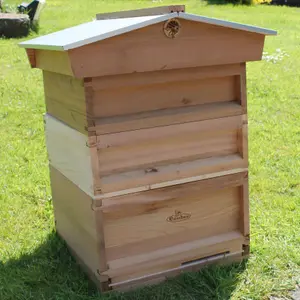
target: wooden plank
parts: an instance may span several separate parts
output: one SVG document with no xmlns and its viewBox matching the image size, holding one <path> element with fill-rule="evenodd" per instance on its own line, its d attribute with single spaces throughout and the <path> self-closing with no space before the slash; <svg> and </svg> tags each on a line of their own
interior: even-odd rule
<svg viewBox="0 0 300 300">
<path fill-rule="evenodd" d="M 179 266 L 180 264 L 176 262 L 177 263 L 173 263 L 163 264 L 158 266 L 152 267 L 149 266 L 149 268 L 136 271 L 136 272 L 119 276 L 111 278 L 111 283 L 112 287 L 117 283 L 129 280 L 133 280 L 137 278 L 147 276 L 150 274 L 154 274 L 162 272 L 164 272 L 167 270 L 175 268 Z M 147 279 L 140 282 L 139 286 L 147 285 L 152 284 L 156 284 L 166 279 L 166 278 L 159 277 L 158 280 L 150 281 L 150 283 Z M 179 272 L 178 270 L 176 275 L 180 275 L 180 270 Z M 130 285 L 131 288 L 134 285 Z"/>
<path fill-rule="evenodd" d="M 198 260 L 190 265 L 186 265 L 178 267 L 170 268 L 165 267 L 164 271 L 159 272 L 155 273 L 149 273 L 145 276 L 141 276 L 142 278 L 133 274 L 112 278 L 112 282 L 109 286 L 114 290 L 122 291 L 123 292 L 142 287 L 146 285 L 148 286 L 162 282 L 169 278 L 176 276 L 183 272 L 196 272 L 207 266 L 212 264 L 217 265 L 222 265 L 229 264 L 235 262 L 241 262 L 244 258 L 239 249 L 237 251 L 228 253 L 225 257 L 223 254 L 221 259 L 218 255 L 201 259 L 204 263 L 197 263 L 201 260 Z M 132 278 L 133 280 L 129 282 L 124 282 L 127 278 Z M 140 271 L 137 275 L 141 273 Z"/>
<path fill-rule="evenodd" d="M 240 209 L 239 200 L 239 187 L 233 187 L 199 195 L 182 191 L 185 195 L 174 195 L 172 191 L 168 190 L 174 197 L 170 199 L 166 194 L 167 199 L 163 198 L 163 194 L 158 192 L 153 198 L 148 194 L 141 203 L 131 202 L 124 203 L 107 208 L 103 206 L 104 220 L 104 231 L 106 247 L 115 247 L 144 240 L 155 238 L 161 236 L 168 237 L 168 235 L 184 232 L 198 228 L 199 230 L 199 236 L 201 236 L 200 232 L 211 226 L 216 234 L 223 228 L 225 221 L 230 223 L 232 227 L 237 230 L 239 227 L 239 213 Z M 187 219 L 177 223 L 168 222 L 167 218 L 175 215 L 177 210 L 187 215 Z M 219 223 L 219 219 L 226 220 Z"/>
<path fill-rule="evenodd" d="M 179 107 L 185 107 L 208 103 L 233 101 L 236 100 L 236 76 L 228 76 L 226 77 L 196 80 L 162 83 L 163 84 L 148 85 L 147 83 L 143 86 L 128 88 L 126 87 L 117 89 L 103 90 L 95 90 L 93 97 L 93 113 L 96 118 L 122 115 L 153 111 L 163 109 L 167 109 Z"/>
<path fill-rule="evenodd" d="M 219 131 L 207 133 L 194 133 L 159 139 L 147 143 L 147 141 L 124 146 L 101 149 L 98 150 L 99 158 L 99 165 L 100 175 L 106 175 L 133 170 L 142 169 L 146 170 L 163 165 L 182 162 L 211 157 L 224 156 L 237 153 L 237 130 Z"/>
<path fill-rule="evenodd" d="M 143 16 L 159 15 L 171 13 L 176 12 L 185 12 L 185 5 L 173 5 L 169 6 L 165 6 L 146 8 L 133 10 L 114 12 L 105 13 L 97 14 L 96 17 L 97 20 L 114 19 L 123 18 L 127 18 Z"/>
<path fill-rule="evenodd" d="M 123 116 L 99 118 L 95 120 L 95 127 L 88 130 L 96 131 L 97 135 L 119 132 L 162 126 L 205 120 L 240 115 L 243 113 L 241 106 L 234 101 L 229 102 L 211 103 L 186 107 L 172 108 L 134 114 L 130 114 Z"/>
<path fill-rule="evenodd" d="M 171 268 L 165 268 L 155 272 L 149 272 L 145 275 L 137 274 L 130 274 L 124 281 L 121 277 L 114 278 L 112 282 L 109 286 L 115 288 L 123 287 L 124 286 L 129 287 L 135 286 L 140 283 L 148 283 L 152 284 L 152 281 L 156 279 L 166 279 L 167 277 L 178 276 L 181 272 L 193 270 L 197 270 L 201 269 L 201 266 L 206 266 L 211 263 L 217 263 L 221 261 L 227 260 L 229 258 L 233 258 L 237 256 L 241 256 L 242 252 L 240 251 L 235 252 L 220 254 L 215 255 L 211 256 L 187 263 Z M 153 282 L 156 283 L 156 281 Z"/>
<path fill-rule="evenodd" d="M 250 225 L 249 206 L 249 192 L 248 179 L 247 177 L 245 181 L 243 184 L 240 189 L 241 189 L 240 194 L 241 192 L 241 228 L 242 232 L 247 239 L 251 238 L 250 237 Z"/>
<path fill-rule="evenodd" d="M 93 195 L 94 191 L 93 183 L 94 181 L 92 167 L 92 163 L 88 137 L 66 125 L 54 118 L 46 114 L 45 117 L 45 126 L 47 147 L 50 164 L 86 193 Z"/>
<path fill-rule="evenodd" d="M 212 177 L 221 176 L 220 173 L 232 170 L 243 169 L 247 168 L 248 162 L 244 160 L 237 154 L 233 155 L 224 156 L 200 159 L 160 166 L 154 166 L 148 169 L 143 169 L 120 173 L 104 176 L 100 176 L 100 180 L 96 187 L 101 191 L 102 194 L 107 193 L 112 193 L 118 191 L 125 191 L 131 188 L 131 192 L 136 192 L 141 187 L 146 187 L 145 190 L 149 190 L 150 187 L 162 183 L 176 184 L 178 180 L 195 178 L 193 180 L 199 180 L 207 178 L 210 173 Z"/>
<path fill-rule="evenodd" d="M 92 198 L 86 194 L 64 176 L 57 170 L 50 166 L 50 174 L 54 211 L 57 231 L 93 274 L 97 274 L 97 270 L 99 267 L 100 261 L 103 257 L 101 251 L 98 247 L 97 240 L 95 213 L 92 209 Z"/>
<path fill-rule="evenodd" d="M 35 49 L 26 49 L 27 56 L 30 64 L 32 68 L 35 68 L 36 66 L 36 60 L 35 53 Z"/>
<path fill-rule="evenodd" d="M 126 88 L 143 86 L 146 84 L 150 85 L 157 84 L 164 84 L 168 82 L 179 82 L 197 80 L 215 78 L 226 77 L 238 75 L 242 74 L 243 68 L 243 64 L 229 64 L 227 65 L 208 66 L 200 67 L 194 67 L 178 69 L 168 70 L 163 70 L 150 72 L 125 74 L 119 75 L 100 77 L 93 77 L 91 80 L 91 85 L 95 91 L 100 90 L 114 89 L 128 87 Z"/>
<path fill-rule="evenodd" d="M 43 71 L 44 85 L 45 98 L 46 102 L 46 107 L 47 113 L 51 115 L 73 128 L 87 135 L 87 119 L 85 95 L 83 84 L 83 81 L 69 76 L 51 72 Z"/>
<path fill-rule="evenodd" d="M 121 195 L 109 198 L 103 198 L 100 205 L 94 203 L 95 205 L 94 210 L 98 210 L 109 209 L 110 206 L 116 205 L 118 206 L 129 201 L 129 203 L 136 203 L 138 204 L 145 201 L 145 195 L 149 195 L 147 196 L 154 200 L 157 196 L 162 201 L 172 199 L 178 195 L 193 194 L 191 193 L 197 194 L 201 192 L 212 192 L 218 189 L 240 186 L 244 181 L 247 177 L 248 171 L 244 171 L 242 172 L 236 173 L 225 176 L 217 177 L 210 177 L 210 178 L 194 182 L 190 182 L 183 184 L 169 186 L 147 191 L 146 194 L 144 191 L 140 192 L 133 193 L 129 196 L 130 195 Z"/>
<path fill-rule="evenodd" d="M 93 97 L 94 99 L 94 92 L 91 83 L 92 78 L 84 78 L 84 87 L 85 103 L 86 115 L 88 116 L 87 121 L 88 124 L 87 129 L 95 126 L 94 120 L 95 118 L 93 111 L 94 102 Z M 88 130 L 89 137 L 95 135 L 95 132 L 92 132 Z"/>
<path fill-rule="evenodd" d="M 243 108 L 243 109 L 246 114 L 247 110 L 247 97 L 246 78 L 246 63 L 241 63 L 240 66 L 240 73 L 237 77 L 237 98 Z"/>
<path fill-rule="evenodd" d="M 181 263 L 220 253 L 223 253 L 231 250 L 231 252 L 242 251 L 243 236 L 238 232 L 231 232 L 225 234 L 214 236 L 208 238 L 196 240 L 183 244 L 178 245 L 174 247 L 159 249 L 151 253 L 146 253 L 139 256 L 126 257 L 126 258 L 114 261 L 109 263 L 110 268 L 101 274 L 103 275 L 107 275 L 112 278 L 136 272 L 148 268 L 170 263 Z"/>
<path fill-rule="evenodd" d="M 264 35 L 208 24 L 185 20 L 179 20 L 181 24 L 181 33 L 174 39 L 167 38 L 163 31 L 163 22 L 130 32 L 126 34 L 126 40 L 122 35 L 114 37 L 74 49 L 68 51 L 75 76 L 79 78 L 152 71 L 185 68 L 201 66 L 206 66 L 232 64 L 261 59 L 262 55 L 264 40 Z"/>
<path fill-rule="evenodd" d="M 205 133 L 209 135 L 216 131 L 229 130 L 233 130 L 242 127 L 242 123 L 243 121 L 241 116 L 235 116 L 231 117 L 215 119 L 178 124 L 156 127 L 152 128 L 129 131 L 119 133 L 115 133 L 103 135 L 99 135 L 97 145 L 98 149 L 112 148 L 148 141 L 150 144 L 153 140 L 154 143 L 156 139 L 163 139 L 167 138 L 172 137 L 180 138 L 180 135 L 183 135 L 195 133 Z"/>
<path fill-rule="evenodd" d="M 97 243 L 97 247 L 100 254 L 100 258 L 98 266 L 97 274 L 99 274 L 108 269 L 106 254 L 105 245 L 104 232 L 103 227 L 104 229 L 103 218 L 103 214 L 100 210 L 100 212 L 94 212 L 95 222 L 96 229 Z"/>
<path fill-rule="evenodd" d="M 159 248 L 167 248 L 186 243 L 196 240 L 211 237 L 215 233 L 213 228 L 210 226 L 206 228 L 205 227 L 205 231 L 201 231 L 197 228 L 193 229 L 179 233 L 168 235 L 168 238 L 161 236 L 154 238 L 140 241 L 140 242 L 126 244 L 119 246 L 110 247 L 106 248 L 107 258 L 108 261 L 114 261 L 122 258 L 134 256 L 155 251 Z M 234 223 L 231 219 L 230 222 L 224 223 L 224 227 L 219 230 L 217 234 L 224 234 L 236 229 Z"/>
<path fill-rule="evenodd" d="M 248 162 L 248 126 L 247 115 L 243 115 L 242 117 L 242 121 L 243 123 L 242 127 L 238 129 L 238 133 L 237 137 L 238 141 L 238 151 L 243 159 L 247 162 Z"/>
<path fill-rule="evenodd" d="M 42 50 L 36 49 L 35 51 L 36 63 L 36 67 L 44 70 L 47 71 L 73 76 L 73 73 L 71 65 L 68 54 L 67 52 L 60 51 Z"/>
<path fill-rule="evenodd" d="M 230 169 L 230 170 L 213 173 L 196 176 L 170 181 L 144 186 L 139 187 L 130 189 L 122 190 L 114 192 L 108 193 L 102 193 L 104 194 L 99 193 L 93 197 L 95 200 L 99 200 L 114 197 L 136 193 L 168 187 L 170 186 L 183 184 L 193 182 L 224 176 L 235 174 L 243 172 L 248 171 L 248 168 L 238 168 L 236 169 Z"/>
</svg>

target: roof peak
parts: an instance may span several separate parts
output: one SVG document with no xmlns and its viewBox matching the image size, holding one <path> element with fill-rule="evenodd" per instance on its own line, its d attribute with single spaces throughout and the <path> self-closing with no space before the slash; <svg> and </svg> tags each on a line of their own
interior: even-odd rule
<svg viewBox="0 0 300 300">
<path fill-rule="evenodd" d="M 259 27 L 232 22 L 198 15 L 190 14 L 183 12 L 172 12 L 167 14 L 127 17 L 112 19 L 102 19 L 82 24 L 30 40 L 18 44 L 22 47 L 26 48 L 52 50 L 61 51 L 65 51 L 83 46 L 116 36 L 165 21 L 172 18 L 176 18 L 188 20 L 201 23 L 205 23 L 213 25 L 265 35 L 277 35 L 276 31 L 271 30 Z"/>
<path fill-rule="evenodd" d="M 132 10 L 113 12 L 97 14 L 96 17 L 97 20 L 118 19 L 123 18 L 139 17 L 146 16 L 164 15 L 165 14 L 174 13 L 185 12 L 185 5 L 171 5 L 169 6 L 162 6 L 147 8 Z"/>
</svg>

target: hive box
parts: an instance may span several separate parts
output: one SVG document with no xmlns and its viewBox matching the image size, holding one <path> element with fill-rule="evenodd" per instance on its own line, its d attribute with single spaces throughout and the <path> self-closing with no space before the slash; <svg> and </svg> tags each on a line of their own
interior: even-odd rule
<svg viewBox="0 0 300 300">
<path fill-rule="evenodd" d="M 195 270 L 208 263 L 241 259 L 249 253 L 249 227 L 246 83 L 246 62 L 261 60 L 265 35 L 275 35 L 275 31 L 184 13 L 184 5 L 155 9 L 98 15 L 97 20 L 22 43 L 26 49 L 31 66 L 43 70 L 46 107 L 45 127 L 50 166 L 51 183 L 57 232 L 66 242 L 79 261 L 102 290 L 127 288 L 147 283 L 157 282 L 186 270 Z"/>
</svg>

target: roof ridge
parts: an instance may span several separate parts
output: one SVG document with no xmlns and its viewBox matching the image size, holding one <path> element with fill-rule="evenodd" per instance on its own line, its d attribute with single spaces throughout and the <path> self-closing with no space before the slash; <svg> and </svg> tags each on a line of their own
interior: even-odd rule
<svg viewBox="0 0 300 300">
<path fill-rule="evenodd" d="M 20 43 L 19 46 L 26 48 L 52 50 L 61 51 L 65 51 L 93 43 L 139 29 L 162 22 L 175 17 L 182 19 L 229 28 L 266 35 L 277 35 L 276 31 L 258 27 L 213 18 L 180 12 L 174 12 L 160 15 L 127 17 L 116 19 L 106 19 L 89 22 L 69 28 L 43 36 L 27 41 Z"/>
<path fill-rule="evenodd" d="M 129 18 L 134 17 L 149 16 L 162 15 L 177 12 L 177 13 L 181 12 L 185 12 L 185 5 L 171 5 L 167 6 L 159 6 L 155 7 L 138 9 L 132 10 L 113 12 L 97 14 L 96 16 L 96 20 L 104 20 L 110 19 Z"/>
</svg>

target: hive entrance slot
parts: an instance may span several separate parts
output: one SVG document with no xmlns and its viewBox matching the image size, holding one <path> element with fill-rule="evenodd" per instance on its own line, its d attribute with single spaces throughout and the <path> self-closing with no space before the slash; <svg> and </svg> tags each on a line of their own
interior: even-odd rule
<svg viewBox="0 0 300 300">
<path fill-rule="evenodd" d="M 185 262 L 180 265 L 183 266 L 190 266 L 202 264 L 207 263 L 211 261 L 212 261 L 220 259 L 225 258 L 229 255 L 230 252 L 228 251 L 213 255 L 198 259 L 190 261 Z"/>
</svg>

